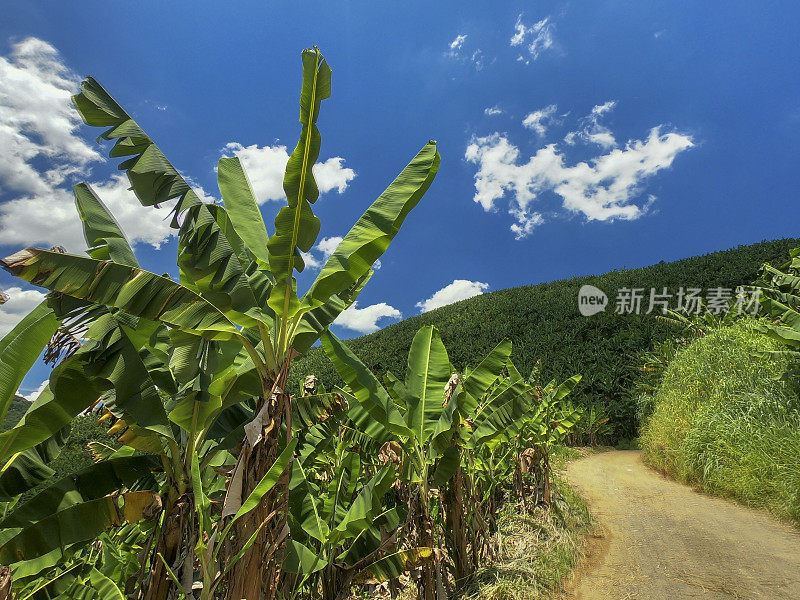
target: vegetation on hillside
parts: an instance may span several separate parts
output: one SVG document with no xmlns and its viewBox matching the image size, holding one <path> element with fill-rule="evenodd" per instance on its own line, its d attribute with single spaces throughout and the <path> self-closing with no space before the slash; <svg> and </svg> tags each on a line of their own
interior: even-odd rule
<svg viewBox="0 0 800 600">
<path fill-rule="evenodd" d="M 455 367 L 461 369 L 473 365 L 503 339 L 508 338 L 514 342 L 513 359 L 522 372 L 531 372 L 541 362 L 542 378 L 564 379 L 574 373 L 582 373 L 583 379 L 573 394 L 574 401 L 581 406 L 596 405 L 610 421 L 604 442 L 636 437 L 638 429 L 635 398 L 632 389 L 640 376 L 633 358 L 674 335 L 673 328 L 650 315 L 618 315 L 613 313 L 616 290 L 626 287 L 669 289 L 674 293 L 680 286 L 706 289 L 716 287 L 732 288 L 754 282 L 764 262 L 782 263 L 789 249 L 797 246 L 800 240 L 785 239 L 760 243 L 669 263 L 663 262 L 644 268 L 609 272 L 601 276 L 583 277 L 496 291 L 443 307 L 389 326 L 376 333 L 346 341 L 348 346 L 365 364 L 382 376 L 387 370 L 403 377 L 405 366 L 403 362 L 415 333 L 422 326 L 435 325 L 440 331 Z M 341 382 L 320 348 L 312 348 L 307 356 L 298 360 L 295 375 L 290 378 L 290 389 L 299 390 L 301 374 L 315 373 L 327 387 Z M 581 316 L 577 309 L 578 289 L 586 283 L 605 290 L 611 304 L 605 311 L 590 317 Z"/>
<path fill-rule="evenodd" d="M 30 406 L 30 402 L 23 397 L 19 396 L 14 396 L 9 404 L 7 411 L 0 426 L 0 432 L 8 430 L 18 423 Z"/>
</svg>

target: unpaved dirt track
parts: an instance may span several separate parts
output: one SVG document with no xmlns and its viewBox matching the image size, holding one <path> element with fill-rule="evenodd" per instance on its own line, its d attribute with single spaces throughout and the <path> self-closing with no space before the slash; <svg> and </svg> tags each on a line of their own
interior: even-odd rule
<svg viewBox="0 0 800 600">
<path fill-rule="evenodd" d="M 776 521 L 765 514 L 722 500 L 700 494 L 685 486 L 665 478 L 644 466 L 638 451 L 614 451 L 589 456 L 567 465 L 566 477 L 586 500 L 598 523 L 598 532 L 589 539 L 588 554 L 577 568 L 574 579 L 567 586 L 567 597 L 582 600 L 675 600 L 701 598 L 705 600 L 731 599 L 800 600 L 800 531 Z"/>
</svg>

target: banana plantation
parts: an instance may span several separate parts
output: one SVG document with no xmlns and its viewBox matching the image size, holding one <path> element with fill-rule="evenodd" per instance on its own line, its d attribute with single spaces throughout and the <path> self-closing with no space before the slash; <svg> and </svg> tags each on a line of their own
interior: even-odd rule
<svg viewBox="0 0 800 600">
<path fill-rule="evenodd" d="M 433 182 L 441 161 L 434 141 L 427 142 L 352 227 L 302 295 L 295 282 L 321 229 L 313 208 L 319 192 L 312 168 L 321 152 L 317 118 L 331 92 L 331 70 L 318 49 L 303 50 L 299 141 L 289 157 L 283 182 L 285 202 L 268 228 L 239 158 L 221 158 L 216 171 L 222 203 L 206 203 L 124 108 L 95 80 L 87 77 L 72 102 L 85 123 L 100 130 L 143 206 L 172 205 L 171 224 L 177 237 L 179 281 L 144 269 L 113 215 L 88 183 L 74 186 L 74 198 L 88 247 L 86 255 L 67 254 L 62 247 L 24 249 L 0 261 L 5 271 L 49 293 L 0 343 L 0 409 L 4 415 L 25 375 L 43 352 L 52 369 L 48 382 L 17 425 L 0 434 L 0 597 L 19 600 L 94 599 L 338 600 L 373 592 L 432 600 L 457 597 L 479 569 L 492 562 L 501 548 L 498 514 L 509 502 L 525 513 L 554 504 L 550 461 L 554 447 L 569 436 L 582 413 L 567 398 L 581 377 L 545 382 L 537 372 L 523 374 L 512 364 L 512 343 L 506 339 L 468 369 L 454 370 L 437 328 L 426 325 L 414 335 L 404 373 L 376 375 L 328 328 L 368 284 L 375 265 Z M 88 414 L 107 427 L 105 439 L 90 442 L 94 464 L 72 476 L 55 480 L 49 464 L 58 455 L 77 417 Z M 292 374 L 304 382 L 301 389 L 290 389 L 289 376 L 294 361 L 319 344 L 344 385 L 327 390 L 312 372 Z"/>
</svg>

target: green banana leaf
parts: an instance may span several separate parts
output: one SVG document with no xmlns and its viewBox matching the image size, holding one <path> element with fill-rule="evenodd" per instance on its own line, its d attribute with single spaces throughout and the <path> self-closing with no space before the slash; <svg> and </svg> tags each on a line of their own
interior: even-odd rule
<svg viewBox="0 0 800 600">
<path fill-rule="evenodd" d="M 24 317 L 13 329 L 0 340 L 0 420 L 4 417 L 13 398 L 28 371 L 36 361 L 44 348 L 58 329 L 60 322 L 52 309 L 45 300 Z"/>
<path fill-rule="evenodd" d="M 398 551 L 388 555 L 368 565 L 363 569 L 363 573 L 373 577 L 380 582 L 389 581 L 398 577 L 404 572 L 412 570 L 427 560 L 431 560 L 434 555 L 434 549 L 423 547 L 417 547 L 415 548 Z"/>
<path fill-rule="evenodd" d="M 293 466 L 291 477 L 289 499 L 290 514 L 293 521 L 297 526 L 294 531 L 302 530 L 304 536 L 314 540 L 320 545 L 326 544 L 330 533 L 330 528 L 322 516 L 320 499 L 322 494 L 318 486 L 310 480 L 302 462 L 298 461 Z"/>
<path fill-rule="evenodd" d="M 178 216 L 192 206 L 201 203 L 198 196 L 147 135 L 116 101 L 93 78 L 89 77 L 81 83 L 81 92 L 71 98 L 73 103 L 86 124 L 98 127 L 109 127 L 100 137 L 106 140 L 117 140 L 110 153 L 112 157 L 132 156 L 118 166 L 122 170 L 126 170 L 132 189 L 141 203 L 146 206 L 155 206 L 177 198 L 172 226 L 178 228 Z"/>
<path fill-rule="evenodd" d="M 432 183 L 440 165 L 440 157 L 433 140 L 426 144 L 380 196 L 375 201 L 356 223 L 326 262 L 315 281 L 302 300 L 305 308 L 312 309 L 327 302 L 329 298 L 352 286 L 370 271 L 374 263 L 385 251 L 398 232 L 408 214 L 419 202 Z"/>
<path fill-rule="evenodd" d="M 303 313 L 293 338 L 293 349 L 302 354 L 308 351 L 311 346 L 315 343 L 341 313 L 353 303 L 373 274 L 372 269 L 352 286 L 336 295 L 331 296 L 325 304 Z"/>
<path fill-rule="evenodd" d="M 86 183 L 79 183 L 73 187 L 76 206 L 83 225 L 84 236 L 88 246 L 87 253 L 93 258 L 99 260 L 110 260 L 117 263 L 138 268 L 139 264 L 127 239 L 116 220 L 90 186 Z"/>
<path fill-rule="evenodd" d="M 121 499 L 138 507 L 154 501 L 156 495 L 148 490 L 109 495 L 70 506 L 20 529 L 16 528 L 2 531 L 2 545 L 0 545 L 0 560 L 4 565 L 35 559 L 54 552 L 56 559 L 66 557 L 66 548 L 74 544 L 88 542 L 107 529 L 121 525 L 126 522 L 125 510 L 119 506 L 118 500 Z M 141 519 L 143 515 L 141 510 L 137 510 L 127 516 L 132 521 Z"/>
<path fill-rule="evenodd" d="M 299 305 L 292 281 L 294 270 L 301 272 L 305 266 L 300 252 L 310 252 L 320 230 L 320 222 L 310 207 L 318 199 L 319 191 L 313 175 L 313 166 L 319 155 L 321 137 L 316 125 L 322 99 L 329 98 L 331 91 L 331 70 L 318 49 L 305 49 L 302 54 L 303 70 L 300 103 L 300 120 L 302 127 L 300 138 L 288 161 L 283 185 L 288 204 L 279 211 L 275 219 L 275 233 L 270 237 L 267 245 L 270 269 L 277 281 L 270 296 L 269 305 L 276 314 L 292 317 Z"/>
<path fill-rule="evenodd" d="M 383 511 L 383 497 L 388 491 L 395 479 L 396 472 L 393 465 L 387 464 L 363 486 L 348 508 L 340 522 L 331 531 L 330 544 L 335 547 L 345 538 L 358 536 L 364 530 L 371 526 L 375 516 Z"/>
<path fill-rule="evenodd" d="M 155 455 L 137 455 L 109 459 L 89 466 L 75 474 L 63 478 L 39 492 L 23 504 L 18 506 L 5 518 L 0 523 L 0 541 L 5 541 L 9 531 L 24 528 L 64 509 L 91 500 L 95 500 L 141 481 L 153 472 L 161 470 L 161 464 Z"/>
<path fill-rule="evenodd" d="M 512 352 L 512 342 L 508 339 L 504 339 L 482 360 L 480 364 L 465 377 L 462 383 L 462 393 L 458 397 L 459 409 L 464 416 L 474 416 L 481 400 L 495 382 L 500 378 Z"/>
<path fill-rule="evenodd" d="M 317 553 L 311 550 L 299 541 L 290 538 L 286 543 L 284 554 L 283 570 L 288 573 L 307 575 L 312 574 L 326 567 L 329 563 Z"/>
<path fill-rule="evenodd" d="M 449 446 L 444 451 L 438 461 L 434 473 L 434 483 L 440 487 L 446 484 L 452 477 L 460 465 L 461 459 L 460 449 L 456 446 Z"/>
<path fill-rule="evenodd" d="M 219 159 L 217 171 L 219 188 L 229 217 L 238 235 L 261 263 L 261 266 L 266 266 L 270 263 L 267 248 L 269 237 L 262 215 L 245 172 L 237 157 Z"/>
<path fill-rule="evenodd" d="M 274 282 L 270 274 L 259 269 L 256 260 L 236 233 L 225 209 L 219 206 L 199 204 L 187 210 L 184 216 L 179 238 L 178 259 L 182 284 L 199 294 L 234 322 L 247 327 L 257 327 L 261 323 L 268 326 L 273 323 L 274 314 L 265 306 Z"/>
<path fill-rule="evenodd" d="M 347 347 L 330 332 L 326 332 L 321 336 L 322 346 L 326 354 L 352 393 L 351 397 L 356 402 L 349 402 L 350 408 L 348 415 L 360 430 L 381 442 L 387 441 L 391 434 L 402 436 L 412 435 L 412 431 L 406 423 L 394 402 L 375 376 Z"/>
<path fill-rule="evenodd" d="M 416 333 L 409 352 L 405 386 L 408 393 L 406 401 L 407 405 L 406 421 L 408 426 L 413 432 L 420 444 L 424 444 L 435 432 L 444 408 L 444 389 L 450 378 L 452 372 L 448 355 L 437 329 L 432 326 L 425 326 Z"/>
<path fill-rule="evenodd" d="M 354 452 L 347 452 L 344 457 L 334 470 L 334 474 L 328 486 L 327 494 L 320 510 L 321 518 L 327 522 L 330 529 L 335 529 L 346 517 L 345 507 L 351 500 L 359 482 L 359 477 L 361 470 L 361 461 L 359 455 Z"/>
<path fill-rule="evenodd" d="M 0 261 L 0 265 L 12 274 L 36 285 L 93 303 L 121 309 L 133 315 L 164 323 L 173 327 L 200 334 L 209 339 L 232 339 L 238 336 L 238 329 L 218 309 L 190 290 L 166 278 L 140 269 L 78 256 L 31 248 L 19 252 Z"/>
<path fill-rule="evenodd" d="M 0 501 L 8 502 L 51 478 L 56 473 L 43 460 L 35 448 L 29 448 L 15 456 L 12 461 L 4 466 L 0 474 Z"/>
</svg>

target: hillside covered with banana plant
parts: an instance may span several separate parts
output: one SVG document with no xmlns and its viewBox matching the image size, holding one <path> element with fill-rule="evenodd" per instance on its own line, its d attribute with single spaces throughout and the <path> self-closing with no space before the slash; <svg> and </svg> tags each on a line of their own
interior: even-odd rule
<svg viewBox="0 0 800 600">
<path fill-rule="evenodd" d="M 347 340 L 348 347 L 377 373 L 404 373 L 404 359 L 416 331 L 422 326 L 435 325 L 448 347 L 453 364 L 460 369 L 474 364 L 505 337 L 514 341 L 512 358 L 523 373 L 540 368 L 544 377 L 563 379 L 580 372 L 583 378 L 571 397 L 579 405 L 592 408 L 609 420 L 603 430 L 605 443 L 636 437 L 638 429 L 636 389 L 641 374 L 636 357 L 646 353 L 675 334 L 672 326 L 645 313 L 647 297 L 639 314 L 614 314 L 614 295 L 621 288 L 667 289 L 676 290 L 681 287 L 734 289 L 752 283 L 758 278 L 763 264 L 783 264 L 790 250 L 800 245 L 800 239 L 789 238 L 757 243 L 672 262 L 663 262 L 644 268 L 614 271 L 597 276 L 581 277 L 496 291 L 451 304 L 389 326 L 373 334 Z M 319 348 L 312 348 L 308 355 L 298 361 L 297 373 L 314 373 L 328 386 L 340 383 L 338 376 Z M 608 295 L 610 305 L 603 312 L 585 318 L 578 311 L 578 290 L 585 284 L 596 286 Z M 291 389 L 298 389 L 299 380 L 295 378 Z"/>
</svg>

